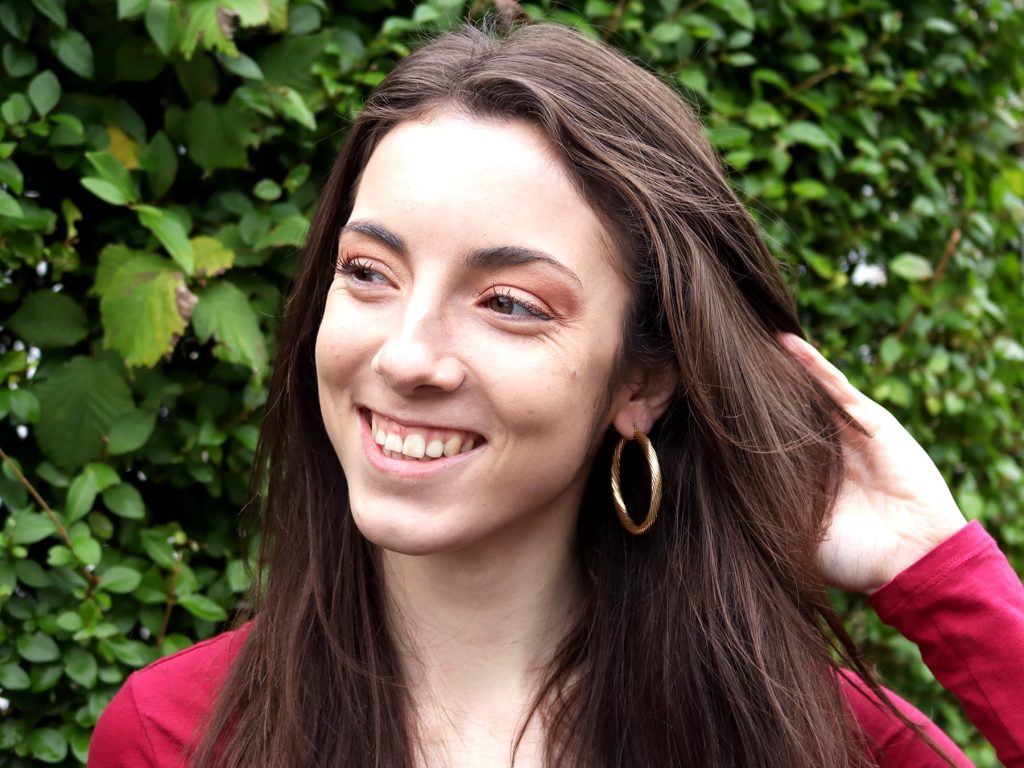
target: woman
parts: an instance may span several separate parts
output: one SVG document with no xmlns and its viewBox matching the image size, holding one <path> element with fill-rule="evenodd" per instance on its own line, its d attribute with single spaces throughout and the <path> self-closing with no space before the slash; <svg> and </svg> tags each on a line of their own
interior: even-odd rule
<svg viewBox="0 0 1024 768">
<path fill-rule="evenodd" d="M 792 300 L 750 217 L 730 191 L 695 119 L 668 87 L 615 52 L 564 28 L 538 23 L 503 33 L 468 28 L 443 36 L 402 61 L 364 106 L 324 188 L 286 317 L 259 450 L 263 582 L 253 622 L 136 673 L 110 705 L 94 735 L 90 765 L 303 766 L 835 766 L 968 764 L 954 746 L 910 706 L 889 700 L 862 663 L 826 600 L 825 583 L 878 594 L 875 604 L 918 631 L 925 651 L 1012 765 L 1024 753 L 1022 720 L 1008 705 L 1022 671 L 985 628 L 994 623 L 1024 643 L 1024 596 L 1019 582 L 980 527 L 966 524 L 935 467 L 910 436 L 803 341 Z M 943 599 L 954 593 L 972 616 L 971 657 L 928 634 L 915 607 L 930 598 L 940 630 L 960 624 Z M 855 673 L 835 667 L 832 635 Z M 972 594 L 980 578 L 997 600 Z"/>
</svg>

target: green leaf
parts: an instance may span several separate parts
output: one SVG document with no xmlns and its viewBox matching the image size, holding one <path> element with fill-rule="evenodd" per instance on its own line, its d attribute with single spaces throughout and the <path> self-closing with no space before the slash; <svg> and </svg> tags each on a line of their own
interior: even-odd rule
<svg viewBox="0 0 1024 768">
<path fill-rule="evenodd" d="M 86 157 L 97 173 L 95 178 L 116 189 L 119 201 L 113 204 L 124 204 L 138 201 L 137 192 L 129 171 L 115 156 L 108 151 L 86 153 Z M 82 180 L 83 185 L 102 198 L 101 194 L 85 183 L 90 180 L 88 178 Z"/>
<path fill-rule="evenodd" d="M 120 353 L 129 366 L 152 366 L 173 350 L 177 338 L 183 334 L 186 324 L 178 306 L 178 292 L 184 285 L 183 276 L 173 263 L 148 253 L 132 252 L 122 246 L 106 247 L 100 257 L 100 268 L 104 272 L 98 276 L 95 288 L 100 295 L 100 315 L 104 330 L 104 344 Z M 125 259 L 126 250 L 131 257 Z"/>
<path fill-rule="evenodd" d="M 0 4 L 0 25 L 13 37 L 22 42 L 27 42 L 31 29 L 34 15 L 28 4 L 23 2 L 14 2 L 7 0 Z"/>
<path fill-rule="evenodd" d="M 69 468 L 80 466 L 99 456 L 103 448 L 103 439 L 112 424 L 135 408 L 130 393 L 122 378 L 103 362 L 86 357 L 77 357 L 52 369 L 47 379 L 36 386 L 36 392 L 39 397 L 41 408 L 39 421 L 35 428 L 36 437 L 44 453 L 58 466 Z"/>
<path fill-rule="evenodd" d="M 37 728 L 32 731 L 29 741 L 29 745 L 32 755 L 37 759 L 45 763 L 59 763 L 65 760 L 68 750 L 68 743 L 62 732 L 53 728 Z"/>
<path fill-rule="evenodd" d="M 132 202 L 132 199 L 124 195 L 123 191 L 111 183 L 95 177 L 86 177 L 81 179 L 81 183 L 85 188 L 104 201 L 113 205 L 126 205 Z"/>
<path fill-rule="evenodd" d="M 30 684 L 30 679 L 28 674 L 16 663 L 11 663 L 0 665 L 0 688 L 7 690 L 25 690 L 29 688 Z"/>
<path fill-rule="evenodd" d="M 69 521 L 74 522 L 85 516 L 92 508 L 98 491 L 95 473 L 87 469 L 73 480 L 69 488 L 65 512 Z"/>
<path fill-rule="evenodd" d="M 32 109 L 30 103 L 25 95 L 20 93 L 14 93 L 7 98 L 0 107 L 0 115 L 6 123 L 10 125 L 24 123 L 32 116 Z"/>
<path fill-rule="evenodd" d="M 28 75 L 35 71 L 38 64 L 36 55 L 28 48 L 15 42 L 7 42 L 3 48 L 3 64 L 9 76 L 15 78 L 20 78 Z"/>
<path fill-rule="evenodd" d="M 70 649 L 65 655 L 63 660 L 65 673 L 73 680 L 88 689 L 93 688 L 97 682 L 98 672 L 98 665 L 93 655 L 82 648 L 76 647 Z"/>
<path fill-rule="evenodd" d="M 56 56 L 69 70 L 86 79 L 92 79 L 94 73 L 93 52 L 90 43 L 81 33 L 75 30 L 65 29 L 53 37 L 50 42 L 51 48 Z"/>
<path fill-rule="evenodd" d="M 834 146 L 833 142 L 819 125 L 806 121 L 797 121 L 786 126 L 780 134 L 783 139 L 793 143 L 802 143 L 815 148 L 826 148 Z"/>
<path fill-rule="evenodd" d="M 161 53 L 166 57 L 170 55 L 181 34 L 180 17 L 177 3 L 172 3 L 167 0 L 150 0 L 145 14 L 145 28 Z"/>
<path fill-rule="evenodd" d="M 45 70 L 34 77 L 28 88 L 28 98 L 41 116 L 46 116 L 59 102 L 61 94 L 61 85 L 51 70 Z"/>
<path fill-rule="evenodd" d="M 154 430 L 156 421 L 156 413 L 140 409 L 129 413 L 111 426 L 108 437 L 108 454 L 113 455 L 119 455 L 132 452 L 142 447 L 148 441 Z"/>
<path fill-rule="evenodd" d="M 0 183 L 8 185 L 9 188 L 17 194 L 22 194 L 23 190 L 23 176 L 19 167 L 11 159 L 2 159 L 0 162 Z"/>
<path fill-rule="evenodd" d="M 191 239 L 192 248 L 195 261 L 195 276 L 200 277 L 210 277 L 219 275 L 232 267 L 235 255 L 233 251 L 225 246 L 217 239 L 206 236 L 199 236 Z"/>
<path fill-rule="evenodd" d="M 154 197 L 162 197 L 170 188 L 176 175 L 178 167 L 177 155 L 167 135 L 162 131 L 158 131 L 153 137 L 148 145 L 140 154 L 139 159 L 140 167 L 146 171 L 150 189 Z"/>
<path fill-rule="evenodd" d="M 280 196 L 282 191 L 280 186 L 274 181 L 270 179 L 262 179 L 253 187 L 253 194 L 259 198 L 268 201 L 272 201 L 277 200 Z"/>
<path fill-rule="evenodd" d="M 49 636 L 40 632 L 30 633 L 17 636 L 16 645 L 18 653 L 25 660 L 35 663 L 43 663 L 55 661 L 60 657 L 60 651 L 55 641 Z"/>
<path fill-rule="evenodd" d="M 179 264 L 186 274 L 191 275 L 194 269 L 194 258 L 186 227 L 177 217 L 166 211 L 147 205 L 141 205 L 136 207 L 137 216 L 141 224 L 153 233 L 175 261 Z"/>
<path fill-rule="evenodd" d="M 140 535 L 141 543 L 148 557 L 156 564 L 168 570 L 177 567 L 178 563 L 172 546 L 165 532 L 155 529 L 146 529 Z"/>
<path fill-rule="evenodd" d="M 101 575 L 101 582 L 100 586 L 107 591 L 120 594 L 129 593 L 136 589 L 141 581 L 141 575 L 137 570 L 124 566 L 113 566 Z"/>
<path fill-rule="evenodd" d="M 147 10 L 147 6 L 150 4 L 150 0 L 118 0 L 117 7 L 118 20 L 125 20 L 135 18 L 141 15 Z"/>
<path fill-rule="evenodd" d="M 804 179 L 793 183 L 790 187 L 795 195 L 803 199 L 819 199 L 828 195 L 828 187 L 819 181 L 812 179 Z"/>
<path fill-rule="evenodd" d="M 63 0 L 32 0 L 32 4 L 45 16 L 51 20 L 58 26 L 63 29 L 67 27 L 67 19 Z"/>
<path fill-rule="evenodd" d="M 306 218 L 297 213 L 284 219 L 265 235 L 257 241 L 256 248 L 261 249 L 275 247 L 288 246 L 297 248 L 302 246 L 305 240 L 309 224 Z"/>
<path fill-rule="evenodd" d="M 25 298 L 16 312 L 4 323 L 17 332 L 20 337 L 30 344 L 44 349 L 70 347 L 85 339 L 88 334 L 86 316 L 80 305 L 66 294 L 43 290 L 31 293 Z"/>
<path fill-rule="evenodd" d="M 14 526 L 12 537 L 12 543 L 26 545 L 35 543 L 55 534 L 56 529 L 50 517 L 45 514 L 26 514 L 13 516 Z"/>
<path fill-rule="evenodd" d="M 206 50 L 214 50 L 232 56 L 237 55 L 237 49 L 232 40 L 233 28 L 226 13 L 228 4 L 222 0 L 193 0 L 186 5 L 187 14 L 180 48 L 186 59 L 191 58 L 200 42 Z"/>
<path fill-rule="evenodd" d="M 126 483 L 121 483 L 110 488 L 103 492 L 102 498 L 107 508 L 112 512 L 125 519 L 143 520 L 145 516 L 145 506 L 140 493 L 134 486 Z"/>
<path fill-rule="evenodd" d="M 202 340 L 207 341 L 213 338 L 219 343 L 214 352 L 219 357 L 230 362 L 247 365 L 258 378 L 264 376 L 268 358 L 264 337 L 259 325 L 258 318 L 245 294 L 230 281 L 222 280 L 200 291 L 192 319 L 197 336 Z"/>
<path fill-rule="evenodd" d="M 256 61 L 243 53 L 239 53 L 235 58 L 225 54 L 217 54 L 217 59 L 226 70 L 242 78 L 260 81 L 264 80 L 264 74 Z"/>
<path fill-rule="evenodd" d="M 198 618 L 210 621 L 220 621 L 227 618 L 227 614 L 223 607 L 209 598 L 202 595 L 194 594 L 180 596 L 177 602 L 190 613 Z"/>
<path fill-rule="evenodd" d="M 246 168 L 248 164 L 247 147 L 257 144 L 254 117 L 246 108 L 235 102 L 229 102 L 222 106 L 215 106 L 206 100 L 197 104 L 186 116 L 184 126 L 186 141 L 190 157 L 204 170 L 211 171 L 223 168 Z"/>
<path fill-rule="evenodd" d="M 96 566 L 101 562 L 102 556 L 102 548 L 100 544 L 96 539 L 92 537 L 87 526 L 80 524 L 83 528 L 71 534 L 72 546 L 72 551 L 77 559 L 86 566 Z"/>
<path fill-rule="evenodd" d="M 0 188 L 0 216 L 19 219 L 25 217 L 20 204 L 8 193 Z"/>
<path fill-rule="evenodd" d="M 888 270 L 909 281 L 921 281 L 931 278 L 934 273 L 931 263 L 920 255 L 903 252 L 888 263 Z"/>
<path fill-rule="evenodd" d="M 744 28 L 750 30 L 754 29 L 755 25 L 755 17 L 754 12 L 747 0 L 712 0 L 712 4 L 720 8 L 728 14 L 732 20 Z"/>
</svg>

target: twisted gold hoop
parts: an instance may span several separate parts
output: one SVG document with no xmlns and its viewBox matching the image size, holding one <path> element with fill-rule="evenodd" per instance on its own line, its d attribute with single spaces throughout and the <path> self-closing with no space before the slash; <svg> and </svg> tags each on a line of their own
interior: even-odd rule
<svg viewBox="0 0 1024 768">
<path fill-rule="evenodd" d="M 620 466 L 622 450 L 627 441 L 624 437 L 619 440 L 614 450 L 611 466 L 611 484 L 613 500 L 619 521 L 628 532 L 634 535 L 641 535 L 650 529 L 657 517 L 662 497 L 662 481 L 660 467 L 655 451 L 647 435 L 635 428 L 633 439 L 640 443 L 645 453 L 651 478 L 651 498 L 647 516 L 641 524 L 637 525 L 628 513 L 621 493 L 620 478 Z"/>
</svg>

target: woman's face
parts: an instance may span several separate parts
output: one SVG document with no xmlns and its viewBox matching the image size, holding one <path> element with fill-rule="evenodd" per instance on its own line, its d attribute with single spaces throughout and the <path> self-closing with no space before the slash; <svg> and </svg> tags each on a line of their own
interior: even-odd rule
<svg viewBox="0 0 1024 768">
<path fill-rule="evenodd" d="M 626 286 L 614 268 L 607 236 L 596 213 L 582 200 L 538 130 L 524 123 L 486 123 L 443 112 L 398 125 L 383 138 L 363 171 L 351 217 L 339 238 L 337 273 L 328 294 L 316 346 L 316 364 L 322 417 L 347 479 L 353 516 L 363 535 L 381 547 L 409 554 L 444 552 L 554 529 L 571 531 L 594 449 L 611 421 L 631 435 L 633 422 L 649 429 L 647 413 L 626 384 L 609 390 L 627 299 Z"/>
</svg>

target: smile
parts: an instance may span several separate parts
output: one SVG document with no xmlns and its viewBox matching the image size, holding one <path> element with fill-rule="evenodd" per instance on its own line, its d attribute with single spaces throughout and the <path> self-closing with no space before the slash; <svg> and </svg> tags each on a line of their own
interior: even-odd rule
<svg viewBox="0 0 1024 768">
<path fill-rule="evenodd" d="M 399 460 L 428 462 L 467 453 L 485 442 L 481 436 L 472 432 L 435 426 L 410 426 L 372 411 L 366 411 L 369 416 L 370 435 L 386 457 Z"/>
</svg>

